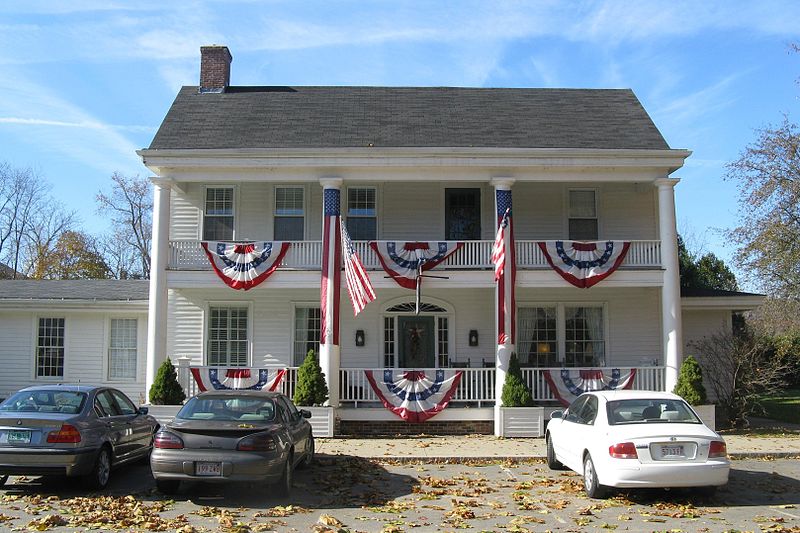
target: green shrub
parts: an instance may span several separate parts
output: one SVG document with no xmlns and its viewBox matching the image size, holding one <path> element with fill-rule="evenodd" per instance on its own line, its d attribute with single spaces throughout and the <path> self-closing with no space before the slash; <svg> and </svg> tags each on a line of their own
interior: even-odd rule
<svg viewBox="0 0 800 533">
<path fill-rule="evenodd" d="M 160 366 L 155 377 L 149 392 L 150 403 L 154 405 L 180 405 L 186 397 L 180 384 L 177 379 L 177 374 L 175 368 L 168 357 Z"/>
<path fill-rule="evenodd" d="M 501 400 L 504 407 L 526 407 L 533 406 L 533 399 L 530 390 L 524 382 L 516 353 L 512 353 L 509 363 L 509 367 L 502 390 Z"/>
<path fill-rule="evenodd" d="M 309 350 L 302 364 L 298 369 L 297 378 L 297 384 L 293 400 L 296 405 L 305 406 L 323 405 L 328 398 L 328 390 L 324 375 L 319 364 L 314 350 Z"/>
<path fill-rule="evenodd" d="M 692 355 L 686 357 L 681 365 L 677 384 L 674 390 L 674 393 L 684 398 L 690 405 L 698 405 L 706 403 L 707 399 L 706 395 L 706 391 L 703 384 L 702 370 L 699 363 Z"/>
</svg>

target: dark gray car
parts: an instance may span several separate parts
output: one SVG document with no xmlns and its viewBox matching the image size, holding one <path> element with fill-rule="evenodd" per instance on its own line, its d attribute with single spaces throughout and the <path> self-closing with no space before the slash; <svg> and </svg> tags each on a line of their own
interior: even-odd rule
<svg viewBox="0 0 800 533">
<path fill-rule="evenodd" d="M 298 410 L 286 396 L 276 393 L 248 390 L 220 390 L 202 393 L 190 399 L 173 420 L 156 435 L 150 466 L 160 492 L 169 493 L 177 490 L 181 481 L 229 482 L 238 481 L 277 483 L 277 492 L 283 496 L 291 491 L 294 466 L 311 464 L 315 448 L 311 427 L 307 420 L 311 415 L 308 411 Z"/>
<path fill-rule="evenodd" d="M 15 393 L 0 404 L 0 485 L 5 483 L 9 475 L 55 475 L 80 476 L 89 488 L 99 489 L 107 485 L 112 467 L 145 458 L 151 453 L 153 436 L 159 427 L 156 419 L 148 415 L 145 407 L 137 408 L 125 394 L 113 388 L 81 385 L 48 385 L 25 388 Z"/>
</svg>

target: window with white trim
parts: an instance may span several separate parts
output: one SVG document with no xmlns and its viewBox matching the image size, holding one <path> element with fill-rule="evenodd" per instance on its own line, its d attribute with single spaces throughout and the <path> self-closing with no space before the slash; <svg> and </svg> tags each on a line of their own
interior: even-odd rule
<svg viewBox="0 0 800 533">
<path fill-rule="evenodd" d="M 302 241 L 304 238 L 304 187 L 276 187 L 275 192 L 274 221 L 274 240 L 279 241 Z"/>
<path fill-rule="evenodd" d="M 528 366 L 544 367 L 559 366 L 558 359 L 557 326 L 557 307 L 525 307 L 519 308 L 517 313 L 518 323 L 518 349 L 520 364 Z"/>
<path fill-rule="evenodd" d="M 203 221 L 203 240 L 212 241 L 228 241 L 233 240 L 234 232 L 234 187 L 206 187 L 205 207 Z"/>
<path fill-rule="evenodd" d="M 138 322 L 136 318 L 115 318 L 110 320 L 109 353 L 108 375 L 109 379 L 135 379 L 137 374 L 137 344 Z"/>
<path fill-rule="evenodd" d="M 64 376 L 65 342 L 65 318 L 50 318 L 40 317 L 38 321 L 37 348 L 36 353 L 36 377 L 54 377 L 59 378 Z"/>
<path fill-rule="evenodd" d="M 593 190 L 579 189 L 581 190 L 569 190 L 569 209 L 568 232 L 570 240 L 587 241 L 594 241 L 598 239 L 598 222 L 596 200 L 596 192 Z"/>
<path fill-rule="evenodd" d="M 347 190 L 347 213 L 346 224 L 347 230 L 352 240 L 360 241 L 375 240 L 377 237 L 377 223 L 376 190 L 374 187 L 349 187 Z"/>
<path fill-rule="evenodd" d="M 209 308 L 208 344 L 208 366 L 217 366 L 235 367 L 248 365 L 248 348 L 249 344 L 248 325 L 248 306 L 213 306 Z"/>
<path fill-rule="evenodd" d="M 295 306 L 294 344 L 293 355 L 294 366 L 300 366 L 303 362 L 309 350 L 313 350 L 319 356 L 319 348 L 321 321 L 321 311 L 319 306 Z"/>
</svg>

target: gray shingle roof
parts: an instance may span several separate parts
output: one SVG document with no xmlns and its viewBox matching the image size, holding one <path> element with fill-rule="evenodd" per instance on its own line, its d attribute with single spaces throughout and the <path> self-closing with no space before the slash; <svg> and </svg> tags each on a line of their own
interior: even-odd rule
<svg viewBox="0 0 800 533">
<path fill-rule="evenodd" d="M 437 147 L 568 148 L 612 149 L 669 149 L 668 145 L 632 91 L 628 89 L 535 89 L 414 87 L 229 87 L 225 93 L 198 93 L 197 87 L 186 86 L 181 89 L 151 144 L 150 149 L 321 148 L 378 147 Z"/>
<path fill-rule="evenodd" d="M 145 280 L 0 280 L 0 300 L 67 300 L 144 301 L 148 300 L 149 292 L 149 281 Z"/>
</svg>

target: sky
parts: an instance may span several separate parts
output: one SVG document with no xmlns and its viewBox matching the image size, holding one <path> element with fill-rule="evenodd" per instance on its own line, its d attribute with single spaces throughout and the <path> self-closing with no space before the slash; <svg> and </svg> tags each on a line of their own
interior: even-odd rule
<svg viewBox="0 0 800 533">
<path fill-rule="evenodd" d="M 95 194 L 109 188 L 111 173 L 151 176 L 134 151 L 148 146 L 181 85 L 198 85 L 200 45 L 226 44 L 233 54 L 232 85 L 339 85 L 632 88 L 672 148 L 692 150 L 693 154 L 674 176 L 682 179 L 676 190 L 678 227 L 695 250 L 717 254 L 733 266 L 737 258 L 720 230 L 736 227 L 739 207 L 736 183 L 724 180 L 725 166 L 756 138 L 755 129 L 779 123 L 785 115 L 800 121 L 800 53 L 790 52 L 790 43 L 800 43 L 800 2 L 794 1 L 540 1 L 448 1 L 110 0 L 7 0 L 0 3 L 0 162 L 34 170 L 52 184 L 55 199 L 78 214 L 85 230 L 97 233 L 107 223 L 96 214 Z"/>
</svg>

